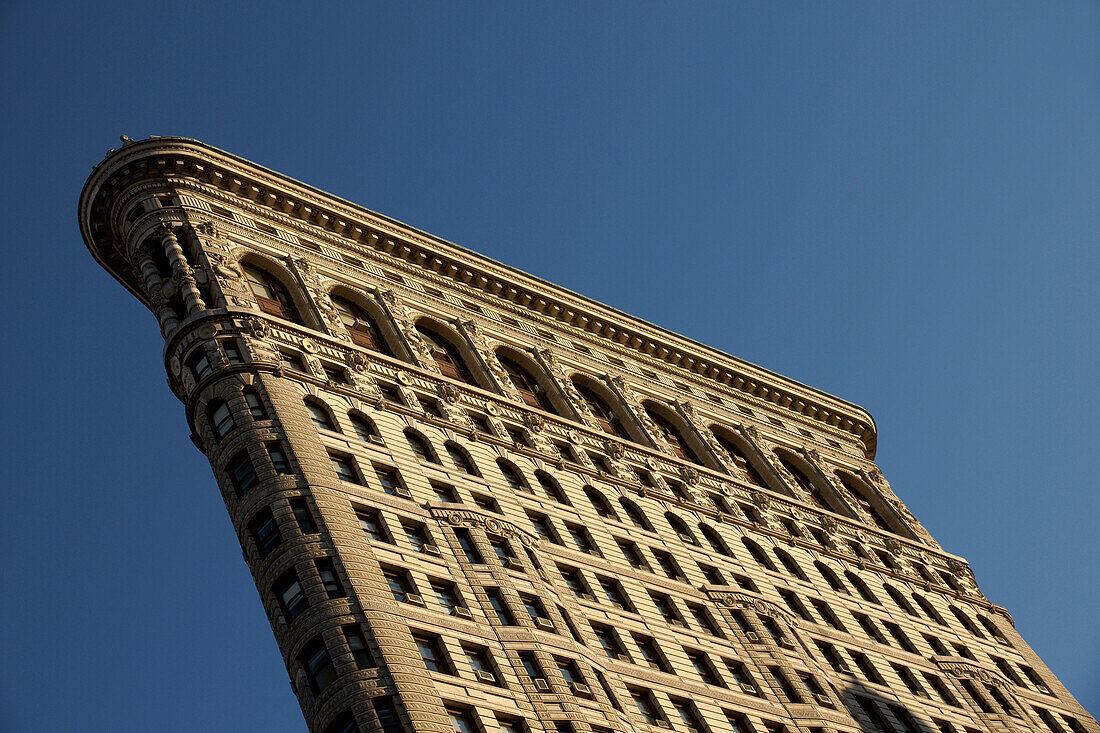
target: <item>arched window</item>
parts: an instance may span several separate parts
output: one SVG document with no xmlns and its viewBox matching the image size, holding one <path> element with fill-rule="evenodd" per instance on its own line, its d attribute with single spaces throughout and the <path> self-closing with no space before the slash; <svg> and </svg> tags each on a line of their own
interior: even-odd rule
<svg viewBox="0 0 1100 733">
<path fill-rule="evenodd" d="M 207 409 L 210 423 L 216 440 L 221 440 L 236 426 L 232 415 L 227 403 L 223 400 L 218 399 L 210 402 Z"/>
<path fill-rule="evenodd" d="M 652 526 L 640 508 L 632 501 L 622 496 L 619 501 L 631 523 L 640 528 L 652 532 L 654 531 Z"/>
<path fill-rule="evenodd" d="M 301 324 L 303 320 L 286 287 L 281 281 L 264 269 L 248 263 L 242 263 L 241 267 L 245 274 L 247 281 L 261 311 L 265 313 Z"/>
<path fill-rule="evenodd" d="M 671 512 L 666 512 L 665 515 L 666 520 L 682 541 L 694 545 L 700 544 L 685 522 Z"/>
<path fill-rule="evenodd" d="M 845 594 L 849 594 L 849 591 L 834 571 L 821 561 L 815 561 L 814 566 L 829 586 L 835 591 Z"/>
<path fill-rule="evenodd" d="M 349 420 L 356 435 L 364 442 L 381 443 L 381 437 L 374 423 L 368 418 L 360 413 L 354 412 L 349 414 Z"/>
<path fill-rule="evenodd" d="M 985 635 L 977 626 L 962 610 L 952 604 L 949 609 L 952 613 L 967 630 L 975 637 L 984 639 Z"/>
<path fill-rule="evenodd" d="M 732 557 L 732 553 L 723 539 L 716 530 L 706 524 L 700 523 L 699 530 L 710 545 L 715 551 L 722 555 Z"/>
<path fill-rule="evenodd" d="M 924 612 L 930 618 L 938 624 L 944 626 L 948 626 L 947 622 L 937 610 L 924 598 L 918 594 L 912 593 L 914 599 Z"/>
<path fill-rule="evenodd" d="M 672 423 L 658 411 L 647 405 L 645 409 L 646 413 L 655 424 L 662 436 L 672 449 L 675 454 L 682 459 L 701 464 L 699 457 L 692 449 L 687 441 Z"/>
<path fill-rule="evenodd" d="M 712 431 L 717 441 L 727 452 L 734 463 L 741 473 L 741 477 L 748 483 L 762 489 L 767 489 L 768 487 L 763 478 L 749 460 L 746 454 L 731 440 L 716 432 Z"/>
<path fill-rule="evenodd" d="M 778 460 L 789 472 L 800 489 L 807 494 L 810 502 L 819 508 L 828 511 L 836 511 L 818 486 L 801 468 L 781 454 L 777 453 Z"/>
<path fill-rule="evenodd" d="M 497 357 L 509 378 L 512 385 L 519 393 L 522 399 L 527 405 L 557 414 L 557 410 L 550 401 L 544 389 L 529 371 L 508 356 L 498 352 Z"/>
<path fill-rule="evenodd" d="M 603 430 L 608 433 L 628 440 L 632 439 L 619 418 L 604 399 L 593 390 L 574 378 L 573 383 L 578 393 Z"/>
<path fill-rule="evenodd" d="M 433 358 L 443 375 L 475 386 L 479 386 L 456 346 L 446 338 L 428 325 L 422 322 L 416 325 L 416 329 L 429 348 Z"/>
<path fill-rule="evenodd" d="M 911 562 L 911 564 L 922 578 L 929 583 L 938 583 L 939 581 L 937 577 L 924 565 L 918 562 Z"/>
<path fill-rule="evenodd" d="M 880 529 L 892 533 L 896 531 L 881 510 L 870 500 L 873 493 L 863 482 L 848 472 L 838 471 L 834 474 L 849 491 L 864 510 L 868 512 L 876 526 Z"/>
<path fill-rule="evenodd" d="M 514 465 L 502 459 L 498 459 L 497 464 L 503 476 L 510 487 L 513 491 L 525 493 L 533 493 L 529 485 L 520 472 Z"/>
<path fill-rule="evenodd" d="M 1002 643 L 1007 643 L 1007 640 L 1003 633 L 992 621 L 980 614 L 978 614 L 978 620 L 987 631 L 992 636 L 998 641 Z"/>
<path fill-rule="evenodd" d="M 583 490 L 586 496 L 599 516 L 617 520 L 618 518 L 608 500 L 598 491 L 590 486 L 585 486 Z"/>
<path fill-rule="evenodd" d="M 545 492 L 550 498 L 559 503 L 569 505 L 570 503 L 558 482 L 549 475 L 542 471 L 536 471 L 535 474 L 536 479 Z"/>
<path fill-rule="evenodd" d="M 251 387 L 246 387 L 243 391 L 245 401 L 253 420 L 264 420 L 268 419 L 268 414 L 257 390 Z"/>
<path fill-rule="evenodd" d="M 850 571 L 845 571 L 845 576 L 848 580 L 856 589 L 860 596 L 865 600 L 872 603 L 879 604 L 880 602 L 863 580 Z"/>
<path fill-rule="evenodd" d="M 351 339 L 356 345 L 392 356 L 393 353 L 373 318 L 362 308 L 352 301 L 337 295 L 330 295 L 333 304 Z"/>
<path fill-rule="evenodd" d="M 759 545 L 751 539 L 745 537 L 741 540 L 755 561 L 766 569 L 777 572 L 777 568 L 769 557 L 767 556 Z"/>
<path fill-rule="evenodd" d="M 445 442 L 445 450 L 455 466 L 462 470 L 469 475 L 479 476 L 480 474 L 474 462 L 467 451 L 452 441 Z"/>
<path fill-rule="evenodd" d="M 953 590 L 957 592 L 962 592 L 962 586 L 958 580 L 952 574 L 942 571 L 938 571 L 938 574 L 943 583 L 944 583 Z M 929 582 L 935 582 L 934 580 Z"/>
<path fill-rule="evenodd" d="M 430 463 L 439 463 L 426 438 L 412 429 L 405 429 L 404 434 L 413 452 L 420 461 Z"/>
<path fill-rule="evenodd" d="M 804 572 L 794 559 L 786 552 L 779 548 L 775 548 L 774 552 L 787 571 L 802 581 L 809 582 L 808 578 Z"/>
<path fill-rule="evenodd" d="M 888 584 L 884 584 L 884 589 L 894 602 L 903 610 L 910 615 L 915 616 L 919 616 L 919 614 L 908 600 L 898 591 Z"/>
<path fill-rule="evenodd" d="M 311 419 L 316 428 L 322 430 L 337 431 L 337 428 L 327 409 L 320 404 L 311 400 L 307 400 L 305 404 Z"/>
</svg>

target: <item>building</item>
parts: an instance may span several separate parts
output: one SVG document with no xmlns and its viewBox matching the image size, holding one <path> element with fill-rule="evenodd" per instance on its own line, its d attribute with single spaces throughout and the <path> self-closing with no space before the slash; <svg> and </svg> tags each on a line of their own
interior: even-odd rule
<svg viewBox="0 0 1100 733">
<path fill-rule="evenodd" d="M 964 560 L 943 550 L 893 493 L 875 464 L 876 432 L 872 417 L 861 408 L 636 319 L 191 139 L 126 140 L 95 168 L 81 195 L 78 218 L 85 241 L 96 260 L 152 311 L 160 323 L 170 387 L 185 406 L 193 441 L 209 458 L 311 731 L 591 733 L 672 730 L 694 733 L 1015 732 L 1100 733 L 1096 724 L 1016 632 L 1008 612 L 984 598 Z"/>
</svg>

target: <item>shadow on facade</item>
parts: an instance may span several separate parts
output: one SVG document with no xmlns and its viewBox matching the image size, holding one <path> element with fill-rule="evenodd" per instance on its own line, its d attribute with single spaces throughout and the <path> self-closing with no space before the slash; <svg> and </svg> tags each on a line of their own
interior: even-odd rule
<svg viewBox="0 0 1100 733">
<path fill-rule="evenodd" d="M 841 690 L 843 701 L 849 713 L 864 733 L 927 733 L 936 729 L 928 721 L 923 722 L 900 701 L 896 698 L 884 696 L 881 692 L 858 685 L 845 685 Z"/>
</svg>

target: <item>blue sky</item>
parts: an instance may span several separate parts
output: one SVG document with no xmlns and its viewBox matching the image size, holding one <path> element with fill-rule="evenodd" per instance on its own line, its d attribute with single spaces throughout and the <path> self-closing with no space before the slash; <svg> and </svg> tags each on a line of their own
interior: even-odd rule
<svg viewBox="0 0 1100 733">
<path fill-rule="evenodd" d="M 2 383 L 9 385 L 1 428 L 4 505 L 0 728 L 17 731 L 306 729 L 206 460 L 190 445 L 182 408 L 166 388 L 155 319 L 91 260 L 80 239 L 74 211 L 82 182 L 118 136 L 181 135 L 202 140 L 653 322 L 864 406 L 879 424 L 879 464 L 896 491 L 947 549 L 969 559 L 988 598 L 1009 608 L 1024 636 L 1086 707 L 1100 713 L 1100 575 L 1094 525 L 1100 506 L 1095 484 L 1097 338 L 1100 16 L 1096 3 L 496 3 L 5 3 L 0 10 L 0 124 L 5 174 L 0 181 L 4 263 Z"/>
</svg>

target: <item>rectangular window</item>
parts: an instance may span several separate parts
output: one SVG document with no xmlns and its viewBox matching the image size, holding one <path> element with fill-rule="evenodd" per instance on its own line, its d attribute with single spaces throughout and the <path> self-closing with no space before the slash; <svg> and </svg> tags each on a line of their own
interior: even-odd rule
<svg viewBox="0 0 1100 733">
<path fill-rule="evenodd" d="M 361 485 L 362 481 L 360 477 L 353 458 L 348 455 L 336 453 L 329 451 L 328 455 L 332 465 L 338 477 L 341 481 L 353 484 Z"/>
<path fill-rule="evenodd" d="M 687 605 L 689 612 L 696 623 L 698 625 L 713 636 L 722 637 L 719 627 L 708 610 L 701 606 L 689 602 Z"/>
<path fill-rule="evenodd" d="M 526 673 L 531 681 L 540 692 L 548 692 L 550 688 L 541 665 L 535 656 L 533 652 L 520 652 L 520 659 Z"/>
<path fill-rule="evenodd" d="M 611 627 L 600 625 L 593 623 L 592 628 L 595 635 L 601 646 L 609 658 L 625 661 L 631 661 L 624 646 L 618 637 L 616 633 Z"/>
<path fill-rule="evenodd" d="M 293 473 L 291 467 L 282 446 L 278 442 L 266 443 L 266 448 L 273 467 L 276 473 L 284 475 Z"/>
<path fill-rule="evenodd" d="M 658 725 L 664 722 L 667 727 L 667 723 L 651 691 L 638 688 L 628 688 L 629 693 L 643 719 L 650 725 Z"/>
<path fill-rule="evenodd" d="M 374 468 L 377 478 L 384 492 L 389 495 L 400 496 L 404 498 L 410 498 L 411 494 L 404 486 L 396 469 L 391 467 L 375 465 Z"/>
<path fill-rule="evenodd" d="M 472 564 L 483 564 L 484 561 L 474 542 L 469 530 L 462 528 L 455 528 L 454 533 L 460 547 L 467 561 Z"/>
<path fill-rule="evenodd" d="M 274 548 L 278 546 L 283 540 L 276 521 L 269 508 L 264 508 L 258 512 L 249 524 L 249 530 L 255 542 L 261 558 L 266 558 Z"/>
<path fill-rule="evenodd" d="M 667 552 L 653 548 L 650 548 L 659 566 L 668 578 L 676 580 L 686 580 L 685 576 L 675 561 L 672 555 Z"/>
<path fill-rule="evenodd" d="M 576 548 L 582 552 L 592 554 L 599 554 L 595 547 L 594 543 L 586 529 L 578 525 L 570 523 L 565 523 L 566 529 Z"/>
<path fill-rule="evenodd" d="M 298 615 L 308 607 L 308 600 L 301 588 L 296 572 L 292 569 L 287 571 L 277 579 L 273 587 L 273 592 L 278 600 L 285 619 L 289 625 Z"/>
<path fill-rule="evenodd" d="M 315 695 L 324 690 L 336 677 L 336 672 L 322 638 L 318 635 L 303 648 L 298 658 L 311 689 Z"/>
<path fill-rule="evenodd" d="M 402 519 L 400 523 L 404 533 L 408 541 L 413 548 L 419 552 L 427 552 L 426 548 L 431 544 L 426 525 L 408 520 Z"/>
<path fill-rule="evenodd" d="M 487 649 L 463 646 L 463 651 L 466 658 L 478 681 L 489 684 L 501 686 L 499 676 L 493 663 L 490 657 Z"/>
<path fill-rule="evenodd" d="M 372 699 L 372 706 L 379 722 L 380 733 L 405 733 L 405 728 L 398 714 L 392 698 L 388 696 L 378 697 Z"/>
<path fill-rule="evenodd" d="M 633 612 L 634 610 L 627 599 L 626 595 L 618 581 L 608 578 L 598 576 L 597 581 L 605 597 L 616 607 L 624 611 Z"/>
<path fill-rule="evenodd" d="M 795 689 L 781 669 L 773 666 L 768 669 L 776 688 L 781 694 L 784 699 L 793 703 L 799 703 L 803 700 L 796 689 Z"/>
<path fill-rule="evenodd" d="M 458 503 L 458 498 L 456 488 L 449 485 L 432 482 L 431 485 L 437 500 L 449 503 Z"/>
<path fill-rule="evenodd" d="M 694 704 L 690 700 L 679 698 L 670 698 L 673 707 L 679 716 L 681 721 L 690 733 L 707 733 L 703 725 L 700 714 Z"/>
<path fill-rule="evenodd" d="M 643 659 L 652 667 L 666 673 L 672 673 L 672 668 L 659 650 L 654 639 L 650 637 L 634 634 L 633 637 Z"/>
<path fill-rule="evenodd" d="M 448 581 L 436 579 L 430 579 L 430 586 L 437 600 L 442 608 L 452 615 L 456 615 L 455 608 L 464 608 L 457 590 L 457 586 L 453 583 Z"/>
<path fill-rule="evenodd" d="M 499 589 L 495 588 L 486 588 L 486 594 L 491 607 L 497 619 L 501 625 L 508 626 L 516 625 L 514 616 Z"/>
<path fill-rule="evenodd" d="M 430 671 L 453 675 L 455 670 L 443 650 L 441 642 L 438 636 L 423 632 L 414 632 L 413 637 L 426 668 Z"/>
<path fill-rule="evenodd" d="M 649 568 L 637 544 L 628 540 L 616 538 L 615 541 L 625 559 L 633 568 L 648 571 Z"/>
<path fill-rule="evenodd" d="M 360 628 L 358 625 L 353 624 L 346 625 L 342 628 L 345 640 L 352 654 L 355 664 L 358 669 L 367 669 L 376 667 L 377 665 Z"/>
<path fill-rule="evenodd" d="M 243 450 L 234 455 L 227 465 L 226 469 L 231 483 L 234 488 L 238 498 L 242 497 L 257 484 L 257 476 L 253 464 L 246 450 Z"/>
<path fill-rule="evenodd" d="M 761 695 L 759 688 L 746 665 L 739 661 L 728 659 L 724 659 L 723 661 L 731 676 L 742 690 L 742 691 L 752 695 L 760 697 Z"/>
<path fill-rule="evenodd" d="M 537 535 L 548 542 L 554 544 L 562 544 L 553 528 L 551 521 L 547 515 L 534 513 L 529 511 L 527 515 Z"/>
<path fill-rule="evenodd" d="M 303 535 L 317 533 L 317 527 L 305 498 L 294 498 L 289 501 L 290 506 L 300 530 Z"/>
<path fill-rule="evenodd" d="M 333 599 L 347 596 L 345 592 L 332 560 L 326 558 L 316 560 L 315 564 L 328 598 Z"/>
<path fill-rule="evenodd" d="M 686 656 L 701 679 L 706 683 L 712 685 L 725 687 L 725 686 L 714 667 L 703 651 L 685 649 Z"/>
<path fill-rule="evenodd" d="M 399 602 L 421 602 L 417 605 L 423 605 L 421 598 L 416 592 L 412 580 L 407 571 L 403 569 L 383 566 L 382 575 L 395 600 Z"/>
<path fill-rule="evenodd" d="M 356 509 L 356 516 L 360 526 L 369 538 L 380 542 L 391 543 L 381 516 L 377 511 L 368 509 Z"/>
<path fill-rule="evenodd" d="M 553 626 L 552 622 L 547 615 L 544 607 L 541 601 L 536 597 L 525 595 L 521 595 L 521 600 L 531 620 L 536 626 L 548 630 L 552 630 Z"/>
</svg>

